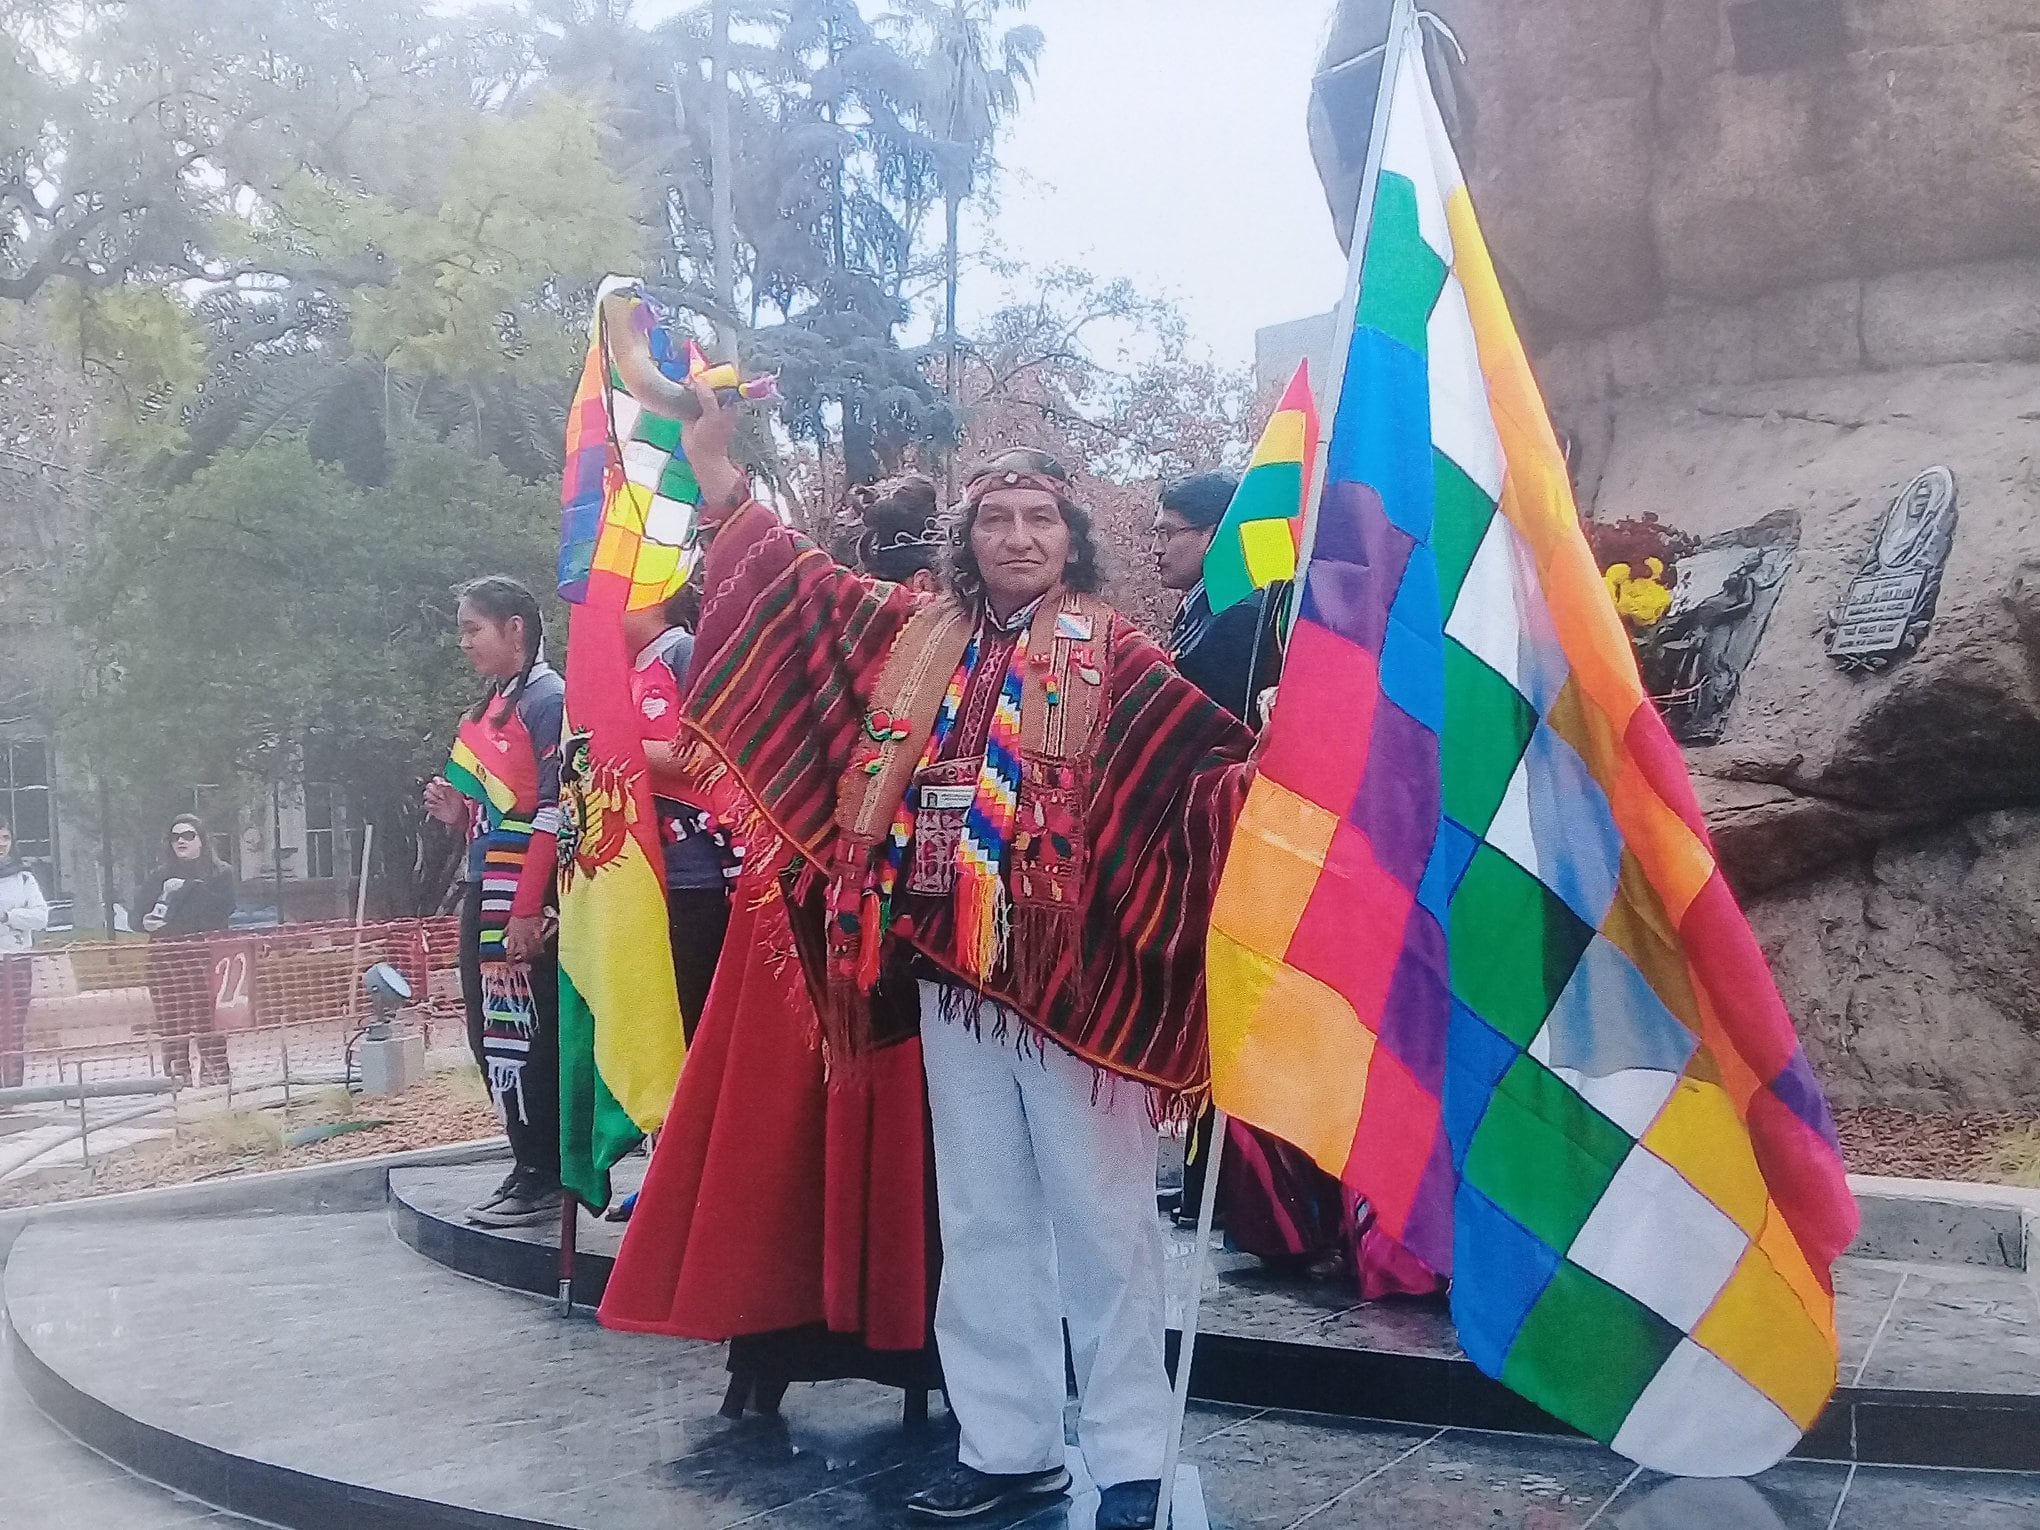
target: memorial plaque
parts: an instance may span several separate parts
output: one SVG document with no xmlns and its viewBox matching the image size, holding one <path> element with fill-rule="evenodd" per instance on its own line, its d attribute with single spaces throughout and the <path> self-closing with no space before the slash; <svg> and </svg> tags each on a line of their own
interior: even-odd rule
<svg viewBox="0 0 2040 1530">
<path fill-rule="evenodd" d="M 1683 552 L 1677 562 L 1677 584 L 1665 616 L 1638 639 L 1637 649 L 1644 680 L 1672 735 L 1680 744 L 1706 744 L 1720 741 L 1745 668 L 1754 655 L 1792 563 L 1800 529 L 1795 513 L 1780 510 L 1751 525 L 1718 535 Z"/>
<path fill-rule="evenodd" d="M 1829 650 L 1835 655 L 1880 654 L 1896 649 L 1904 637 L 1926 577 L 1924 570 L 1898 575 L 1862 575 L 1851 582 Z"/>
<path fill-rule="evenodd" d="M 1938 466 L 1919 475 L 1897 497 L 1879 525 L 1877 541 L 1862 571 L 1852 580 L 1830 626 L 1828 654 L 1844 669 L 1880 671 L 1915 651 L 1929 630 L 1945 561 L 1951 547 L 1956 520 L 1956 487 L 1951 470 Z"/>
</svg>

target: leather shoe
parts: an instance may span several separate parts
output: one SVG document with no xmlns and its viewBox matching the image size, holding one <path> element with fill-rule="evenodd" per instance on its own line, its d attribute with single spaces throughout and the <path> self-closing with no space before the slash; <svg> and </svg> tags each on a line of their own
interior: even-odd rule
<svg viewBox="0 0 2040 1530">
<path fill-rule="evenodd" d="M 1153 1530 L 1157 1519 L 1159 1495 L 1159 1479 L 1146 1479 L 1124 1482 L 1103 1488 L 1095 1517 L 1095 1530 Z"/>
<path fill-rule="evenodd" d="M 907 1498 L 905 1506 L 909 1513 L 924 1519 L 955 1521 L 973 1518 L 1008 1505 L 1063 1494 L 1072 1482 L 1067 1468 L 1060 1466 L 1040 1472 L 1013 1474 L 989 1474 L 958 1463 L 931 1484 Z M 1152 1523 L 1153 1510 L 1151 1503 L 1148 1522 Z"/>
</svg>

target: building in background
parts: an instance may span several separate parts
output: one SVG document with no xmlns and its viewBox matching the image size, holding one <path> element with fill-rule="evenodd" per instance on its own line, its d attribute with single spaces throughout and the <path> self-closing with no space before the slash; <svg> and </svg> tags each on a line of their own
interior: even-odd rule
<svg viewBox="0 0 2040 1530">
<path fill-rule="evenodd" d="M 1254 375 L 1257 394 L 1279 393 L 1292 377 L 1299 362 L 1309 360 L 1313 391 L 1321 404 L 1336 358 L 1335 312 L 1317 314 L 1256 329 Z"/>
</svg>

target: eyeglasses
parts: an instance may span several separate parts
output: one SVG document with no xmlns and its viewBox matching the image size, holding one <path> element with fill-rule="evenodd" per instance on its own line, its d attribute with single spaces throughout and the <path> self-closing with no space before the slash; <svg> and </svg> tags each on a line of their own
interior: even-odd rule
<svg viewBox="0 0 2040 1530">
<path fill-rule="evenodd" d="M 172 831 L 171 838 L 174 842 L 197 842 L 200 838 L 198 832 L 187 830 Z"/>
<path fill-rule="evenodd" d="M 1167 543 L 1182 535 L 1207 532 L 1212 528 L 1192 526 L 1179 526 L 1173 527 L 1158 526 L 1151 528 L 1149 535 L 1153 543 Z"/>
</svg>

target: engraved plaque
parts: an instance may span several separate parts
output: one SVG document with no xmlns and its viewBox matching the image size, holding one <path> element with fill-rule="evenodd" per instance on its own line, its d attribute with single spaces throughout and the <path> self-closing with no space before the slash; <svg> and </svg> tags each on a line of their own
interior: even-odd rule
<svg viewBox="0 0 2040 1530">
<path fill-rule="evenodd" d="M 1883 653 L 1895 650 L 1901 643 L 1927 576 L 1923 570 L 1899 575 L 1860 575 L 1850 583 L 1829 651 L 1836 656 Z"/>
<path fill-rule="evenodd" d="M 1832 616 L 1827 648 L 1832 659 L 1844 669 L 1880 671 L 1915 651 L 1928 633 L 1956 523 L 1956 486 L 1951 470 L 1936 466 L 1919 475 L 1899 494 L 1879 524 L 1876 541 L 1863 569 L 1850 583 L 1840 607 Z"/>
</svg>

